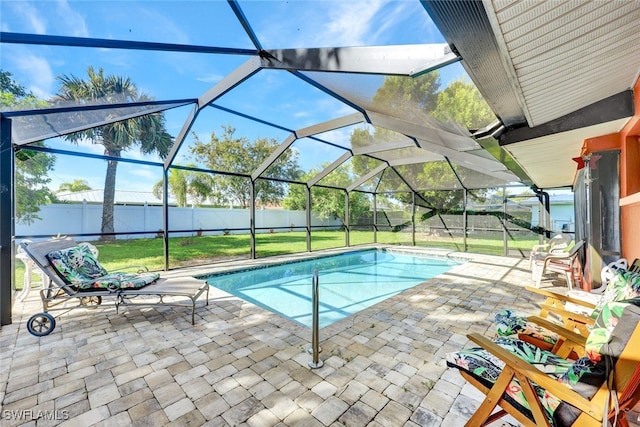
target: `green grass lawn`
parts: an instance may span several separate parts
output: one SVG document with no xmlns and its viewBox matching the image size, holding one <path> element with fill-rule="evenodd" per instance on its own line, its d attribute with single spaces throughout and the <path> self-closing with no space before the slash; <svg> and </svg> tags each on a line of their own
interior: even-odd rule
<svg viewBox="0 0 640 427">
<path fill-rule="evenodd" d="M 250 257 L 250 235 L 240 234 L 174 238 L 169 238 L 169 267 L 174 268 L 191 265 L 202 265 L 226 260 Z M 164 270 L 163 243 L 162 239 L 146 239 L 118 240 L 114 242 L 92 242 L 99 251 L 99 260 L 108 271 L 115 271 L 138 266 L 145 266 L 152 271 Z M 256 257 L 261 258 L 271 256 L 307 252 L 306 232 L 285 232 L 287 233 L 256 234 Z M 314 251 L 345 246 L 345 233 L 340 231 L 313 231 L 310 248 Z M 503 251 L 502 238 L 480 238 L 468 237 L 467 242 L 469 252 L 493 254 L 501 255 Z M 455 238 L 426 236 L 416 233 L 416 246 L 442 248 L 459 251 L 463 249 L 461 237 Z M 403 232 L 377 232 L 377 239 L 380 244 L 398 244 L 411 245 L 411 234 Z M 373 232 L 354 231 L 350 235 L 350 246 L 373 243 Z M 509 247 L 527 251 L 538 242 L 537 238 L 531 237 L 526 239 L 509 241 Z M 17 289 L 21 289 L 24 266 L 19 261 L 15 273 Z"/>
</svg>

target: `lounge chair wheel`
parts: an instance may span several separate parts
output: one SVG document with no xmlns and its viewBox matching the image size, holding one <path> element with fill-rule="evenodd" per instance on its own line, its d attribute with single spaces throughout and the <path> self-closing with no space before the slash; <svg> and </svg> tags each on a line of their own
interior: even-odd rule
<svg viewBox="0 0 640 427">
<path fill-rule="evenodd" d="M 27 323 L 27 329 L 29 333 L 37 337 L 46 336 L 54 330 L 56 323 L 54 317 L 47 313 L 39 313 L 30 317 Z"/>
<path fill-rule="evenodd" d="M 101 304 L 102 302 L 102 297 L 100 296 L 89 296 L 87 297 L 81 297 L 80 300 L 80 304 L 84 306 L 87 306 L 91 308 L 96 308 L 91 306 L 97 306 Z"/>
</svg>

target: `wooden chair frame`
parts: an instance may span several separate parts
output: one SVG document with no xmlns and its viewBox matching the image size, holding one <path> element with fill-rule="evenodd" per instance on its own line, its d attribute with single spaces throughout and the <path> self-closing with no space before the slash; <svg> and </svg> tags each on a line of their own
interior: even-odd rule
<svg viewBox="0 0 640 427">
<path fill-rule="evenodd" d="M 561 400 L 574 406 L 582 412 L 573 425 L 578 426 L 602 426 L 605 418 L 616 421 L 616 425 L 627 426 L 626 411 L 632 408 L 640 399 L 640 324 L 638 323 L 615 365 L 613 383 L 613 393 L 617 394 L 618 410 L 609 398 L 611 392 L 606 381 L 590 400 L 585 398 L 527 362 L 494 343 L 493 341 L 477 333 L 468 335 L 469 339 L 502 360 L 506 365 L 491 389 L 485 386 L 472 376 L 461 370 L 461 375 L 470 383 L 485 394 L 486 398 L 465 426 L 481 426 L 491 423 L 507 414 L 512 416 L 525 426 L 548 426 L 549 424 L 537 395 L 530 382 L 534 382 Z M 534 420 L 534 422 L 503 398 L 512 378 L 517 378 L 529 403 Z M 565 331 L 567 341 L 575 340 L 580 341 L 581 337 Z M 502 409 L 493 413 L 497 405 Z M 571 345 L 580 345 L 577 341 Z"/>
</svg>

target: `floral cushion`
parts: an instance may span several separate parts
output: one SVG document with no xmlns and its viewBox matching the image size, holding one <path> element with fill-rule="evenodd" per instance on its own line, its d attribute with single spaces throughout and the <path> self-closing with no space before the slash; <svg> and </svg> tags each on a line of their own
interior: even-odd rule
<svg viewBox="0 0 640 427">
<path fill-rule="evenodd" d="M 640 274 L 626 270 L 617 270 L 614 277 L 610 281 L 602 296 L 591 315 L 592 318 L 596 319 L 605 304 L 611 301 L 619 301 L 632 299 L 636 297 L 640 297 Z"/>
<path fill-rule="evenodd" d="M 585 349 L 587 356 L 592 360 L 596 362 L 601 360 L 603 355 L 618 356 L 615 354 L 611 354 L 611 349 L 609 345 L 614 330 L 621 321 L 626 312 L 634 310 L 630 305 L 640 306 L 640 296 L 633 299 L 622 301 L 612 301 L 607 303 L 603 306 L 599 315 L 586 340 Z"/>
<path fill-rule="evenodd" d="M 79 287 L 83 289 L 107 289 L 111 291 L 115 291 L 119 289 L 138 289 L 156 281 L 159 277 L 159 273 L 149 273 L 133 274 L 116 272 L 84 282 Z"/>
<path fill-rule="evenodd" d="M 506 337 L 527 336 L 539 342 L 548 343 L 551 347 L 558 341 L 558 335 L 527 320 L 525 316 L 520 315 L 512 310 L 502 310 L 495 314 L 496 333 L 500 336 Z M 590 315 L 593 319 L 597 319 L 601 311 L 606 304 L 611 301 L 618 301 L 629 300 L 640 296 L 640 274 L 625 270 L 618 270 L 613 279 L 609 281 L 607 287 Z"/>
<path fill-rule="evenodd" d="M 120 289 L 137 289 L 147 285 L 153 282 L 159 278 L 159 273 L 152 273 L 132 274 L 117 272 L 109 274 L 99 263 L 95 258 L 88 246 L 80 245 L 71 248 L 57 251 L 47 254 L 47 258 L 58 274 L 64 281 L 80 290 L 95 289 L 106 289 L 113 291 Z"/>
<path fill-rule="evenodd" d="M 581 358 L 576 361 L 566 360 L 533 345 L 516 339 L 506 338 L 498 338 L 495 343 L 521 358 L 532 364 L 545 373 L 570 387 L 576 385 L 584 374 L 589 373 L 595 368 L 595 364 L 587 358 Z M 475 347 L 446 355 L 447 365 L 467 372 L 487 387 L 492 387 L 505 366 L 504 362 L 483 348 Z M 531 411 L 521 386 L 517 379 L 513 378 L 503 397 L 525 415 L 533 420 Z M 545 413 L 551 425 L 556 425 L 554 421 L 554 414 L 561 402 L 560 400 L 533 382 L 533 387 L 541 402 Z"/>
<path fill-rule="evenodd" d="M 88 280 L 106 275 L 107 271 L 95 258 L 89 247 L 84 245 L 81 245 L 48 253 L 47 258 L 58 274 L 67 284 L 78 285 Z"/>
<path fill-rule="evenodd" d="M 581 377 L 579 382 L 573 389 L 583 396 L 589 398 L 595 393 L 607 376 L 607 367 L 613 366 L 623 351 L 636 327 L 640 322 L 640 296 L 626 301 L 611 301 L 604 306 L 589 336 L 585 345 L 587 363 L 593 364 L 598 369 L 593 369 L 590 373 Z M 556 412 L 556 417 L 569 425 L 579 416 L 580 411 L 567 403 L 562 402 Z"/>
<path fill-rule="evenodd" d="M 636 326 L 640 321 L 640 297 L 631 300 L 610 302 L 604 305 L 595 325 L 588 338 L 586 347 L 588 355 L 575 361 L 565 360 L 525 342 L 510 338 L 497 338 L 496 343 L 510 352 L 527 361 L 587 399 L 591 398 L 607 378 L 607 367 L 611 367 L 620 355 Z M 447 365 L 467 372 L 488 388 L 493 386 L 504 367 L 504 362 L 481 347 L 477 347 L 447 354 L 446 359 Z M 562 401 L 534 383 L 533 388 L 539 399 L 550 424 L 554 426 L 568 426 L 573 424 L 580 413 L 578 409 Z M 526 416 L 533 420 L 529 404 L 525 397 L 519 382 L 513 378 L 503 397 Z"/>
<path fill-rule="evenodd" d="M 527 336 L 536 341 L 549 344 L 550 349 L 558 340 L 558 335 L 532 322 L 528 321 L 526 317 L 519 315 L 511 310 L 501 310 L 495 314 L 496 331 L 499 337 L 517 337 L 519 334 Z"/>
</svg>

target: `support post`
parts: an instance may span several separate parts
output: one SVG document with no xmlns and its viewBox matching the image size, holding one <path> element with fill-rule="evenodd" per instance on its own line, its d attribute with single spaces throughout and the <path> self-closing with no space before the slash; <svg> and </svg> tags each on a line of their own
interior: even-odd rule
<svg viewBox="0 0 640 427">
<path fill-rule="evenodd" d="M 374 243 L 377 243 L 377 194 L 374 193 L 373 198 L 373 213 L 372 217 L 373 225 L 374 239 Z"/>
<path fill-rule="evenodd" d="M 537 207 L 538 205 L 538 230 L 539 228 L 538 237 L 538 243 L 541 244 L 543 243 L 544 229 L 546 228 L 545 221 L 543 214 L 543 192 L 537 188 L 536 192 L 536 196 L 538 201 Z"/>
<path fill-rule="evenodd" d="M 546 232 L 545 235 L 548 240 L 552 237 L 552 227 L 550 211 L 550 198 L 549 193 L 545 192 L 543 192 L 544 203 L 545 221 L 545 228 Z"/>
<path fill-rule="evenodd" d="M 13 197 L 13 152 L 11 142 L 11 120 L 0 115 L 0 326 L 12 324 L 12 288 L 14 267 L 12 263 L 13 244 L 12 237 L 14 220 Z"/>
<path fill-rule="evenodd" d="M 250 204 L 250 241 L 251 259 L 256 259 L 256 227 L 255 223 L 256 215 L 255 190 L 255 181 L 251 179 L 250 192 L 251 201 Z"/>
<path fill-rule="evenodd" d="M 465 187 L 463 190 L 463 251 L 467 253 L 468 247 L 467 243 L 468 223 L 468 214 L 467 209 L 468 195 L 468 191 Z"/>
<path fill-rule="evenodd" d="M 306 211 L 305 209 L 306 217 L 306 232 L 307 248 L 307 252 L 311 252 L 311 190 L 309 186 L 305 186 L 306 192 Z"/>
<path fill-rule="evenodd" d="M 416 241 L 415 237 L 416 233 L 416 220 L 415 222 L 416 216 L 416 193 L 412 191 L 412 214 L 411 218 L 412 224 L 412 246 L 416 246 Z"/>
<path fill-rule="evenodd" d="M 169 270 L 169 242 L 168 238 L 169 218 L 168 195 L 168 168 L 163 167 L 163 242 L 164 264 L 164 270 L 167 271 Z"/>
<path fill-rule="evenodd" d="M 502 219 L 503 235 L 503 255 L 506 256 L 508 255 L 508 248 L 507 244 L 508 240 L 507 221 L 507 200 L 508 202 L 506 191 L 506 184 L 503 187 L 503 215 Z"/>
<path fill-rule="evenodd" d="M 350 246 L 350 224 L 349 217 L 350 219 L 349 208 L 349 193 L 345 191 L 345 210 L 344 214 L 345 216 L 344 220 L 345 230 L 345 246 L 348 247 Z"/>
</svg>

